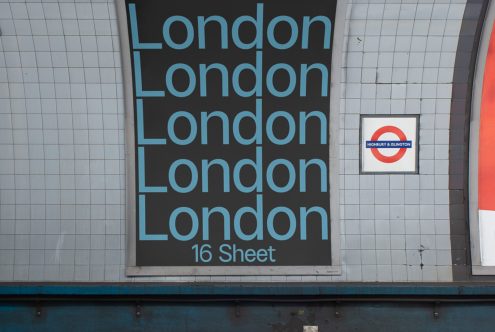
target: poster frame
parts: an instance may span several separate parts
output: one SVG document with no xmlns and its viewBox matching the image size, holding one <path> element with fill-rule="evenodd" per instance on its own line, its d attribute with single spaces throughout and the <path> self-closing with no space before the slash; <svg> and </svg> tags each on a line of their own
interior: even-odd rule
<svg viewBox="0 0 495 332">
<path fill-rule="evenodd" d="M 359 135 L 359 166 L 360 174 L 367 175 L 390 174 L 419 174 L 419 158 L 420 146 L 419 142 L 420 136 L 419 137 L 420 127 L 420 114 L 360 114 Z M 363 148 L 362 143 L 363 121 L 366 118 L 416 118 L 416 135 L 415 139 L 416 144 L 415 171 L 363 171 Z"/>
<path fill-rule="evenodd" d="M 347 5 L 347 0 L 337 0 L 333 33 L 330 92 L 329 138 L 330 226 L 331 256 L 332 265 L 318 266 L 160 266 L 136 266 L 136 212 L 135 151 L 133 83 L 130 43 L 128 35 L 127 14 L 125 0 L 115 0 L 117 20 L 120 38 L 120 47 L 123 81 L 123 91 L 125 115 L 125 144 L 127 205 L 126 210 L 126 276 L 265 276 L 309 276 L 341 275 L 340 234 L 339 168 L 339 132 L 340 98 L 342 62 L 342 54 L 344 47 L 344 34 Z"/>
<path fill-rule="evenodd" d="M 485 63 L 492 30 L 495 26 L 495 4 L 491 0 L 488 7 L 481 34 L 476 63 L 474 71 L 474 77 L 472 91 L 469 138 L 469 222 L 471 261 L 472 275 L 495 275 L 495 266 L 483 266 L 481 256 L 481 238 L 478 207 L 478 162 L 479 132 L 482 94 Z"/>
</svg>

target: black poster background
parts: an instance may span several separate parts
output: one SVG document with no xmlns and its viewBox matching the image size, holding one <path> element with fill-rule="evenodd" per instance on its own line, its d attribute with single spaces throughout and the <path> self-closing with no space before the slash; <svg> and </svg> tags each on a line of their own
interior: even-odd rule
<svg viewBox="0 0 495 332">
<path fill-rule="evenodd" d="M 143 97 L 145 138 L 165 138 L 168 118 L 179 109 L 195 115 L 198 125 L 198 136 L 194 143 L 184 146 L 174 145 L 169 138 L 166 146 L 145 146 L 146 186 L 168 186 L 168 172 L 171 162 L 181 158 L 192 160 L 200 171 L 201 159 L 225 159 L 232 169 L 237 161 L 244 158 L 254 159 L 256 145 L 244 146 L 236 142 L 230 129 L 230 145 L 223 145 L 220 120 L 211 120 L 208 125 L 209 145 L 201 145 L 199 140 L 200 112 L 222 111 L 228 114 L 231 125 L 235 114 L 245 110 L 255 112 L 256 96 L 245 98 L 236 95 L 229 81 L 229 97 L 221 97 L 220 74 L 208 74 L 208 97 L 199 97 L 199 74 L 196 90 L 191 96 L 184 98 L 173 97 L 165 88 L 165 75 L 167 68 L 176 63 L 187 63 L 198 73 L 199 64 L 222 63 L 228 68 L 230 77 L 236 65 L 243 63 L 255 64 L 256 49 L 241 50 L 232 42 L 231 29 L 233 20 L 243 15 L 256 16 L 256 6 L 259 1 L 198 0 L 125 2 L 128 10 L 128 3 L 135 3 L 140 42 L 163 43 L 162 50 L 140 50 L 143 90 L 166 90 L 164 98 Z M 181 194 L 169 189 L 169 193 L 146 193 L 146 229 L 148 234 L 168 234 L 169 241 L 140 241 L 138 225 L 136 221 L 136 266 L 201 266 L 264 265 L 287 266 L 331 265 L 330 233 L 328 240 L 321 240 L 320 216 L 312 214 L 308 217 L 307 240 L 299 240 L 299 207 L 321 206 L 326 209 L 330 219 L 330 186 L 325 194 L 320 191 L 319 172 L 308 172 L 306 193 L 299 193 L 299 175 L 293 189 L 286 193 L 273 193 L 263 178 L 264 240 L 243 241 L 237 238 L 233 230 L 234 213 L 243 206 L 256 207 L 256 193 L 241 193 L 234 187 L 231 173 L 231 193 L 224 193 L 220 168 L 210 171 L 210 192 L 201 193 L 201 173 L 199 184 L 193 192 Z M 330 49 L 323 49 L 323 27 L 320 23 L 310 27 L 309 49 L 301 50 L 302 17 L 323 15 L 329 17 L 332 23 L 332 40 L 333 42 L 336 1 L 306 0 L 271 0 L 264 3 L 263 56 L 263 83 L 268 69 L 274 64 L 282 62 L 290 64 L 297 72 L 297 84 L 293 94 L 283 98 L 271 96 L 263 84 L 263 125 L 272 111 L 281 110 L 291 113 L 296 121 L 296 138 L 288 145 L 278 146 L 269 142 L 263 126 L 263 169 L 272 159 L 283 158 L 292 161 L 297 172 L 299 159 L 318 158 L 329 164 L 329 145 L 320 145 L 320 123 L 315 119 L 307 121 L 307 140 L 305 146 L 298 143 L 299 127 L 298 114 L 302 111 L 309 112 L 319 109 L 329 117 L 330 98 L 321 96 L 321 79 L 319 74 L 308 74 L 307 97 L 299 97 L 300 64 L 322 63 L 327 66 L 330 80 L 332 42 Z M 266 248 L 271 245 L 275 248 L 276 263 L 223 263 L 218 260 L 218 246 L 223 243 L 236 244 L 238 248 Z M 195 28 L 195 39 L 191 46 L 183 50 L 170 49 L 163 40 L 162 29 L 164 20 L 173 15 L 187 16 Z M 285 50 L 274 49 L 267 41 L 266 30 L 271 19 L 280 15 L 286 15 L 296 19 L 299 29 L 299 38 L 294 46 Z M 177 241 L 170 235 L 168 224 L 170 213 L 179 206 L 191 207 L 199 215 L 199 235 L 190 241 Z M 297 231 L 290 240 L 278 241 L 271 238 L 266 229 L 266 218 L 270 210 L 278 206 L 287 206 L 293 210 L 297 219 Z M 210 222 L 210 241 L 201 240 L 201 207 L 226 207 L 231 213 L 231 241 L 223 240 L 223 222 Z M 197 16 L 222 15 L 229 24 L 229 49 L 220 49 L 220 29 L 217 23 L 209 24 L 206 29 L 206 49 L 198 49 L 196 28 Z M 192 245 L 211 244 L 214 258 L 210 263 L 195 263 Z M 287 24 L 282 23 L 276 28 L 278 41 L 288 41 L 290 31 Z M 241 41 L 252 41 L 254 36 L 254 29 L 249 23 L 241 27 Z M 288 130 L 286 121 L 276 121 L 275 136 L 284 137 Z M 179 137 L 186 137 L 189 132 L 188 123 L 179 121 L 175 129 Z M 172 30 L 176 41 L 183 41 L 186 36 L 182 25 L 178 24 Z M 287 75 L 276 75 L 275 86 L 282 90 L 287 86 Z M 186 75 L 176 74 L 176 88 L 184 89 L 187 85 Z M 241 75 L 241 86 L 248 88 L 253 87 L 254 77 Z M 279 233 L 284 234 L 288 228 L 288 219 L 275 224 Z M 137 130 L 135 127 L 136 185 L 138 189 Z M 285 184 L 288 174 L 278 171 L 276 183 Z M 188 171 L 179 174 L 179 183 L 187 184 L 190 177 Z M 247 136 L 255 130 L 245 122 L 241 130 Z M 185 235 L 190 229 L 190 222 L 179 223 L 188 227 L 178 229 Z M 246 233 L 254 222 L 250 216 L 244 224 Z M 252 179 L 244 177 L 245 184 L 253 183 L 254 173 Z M 129 40 L 132 40 L 128 11 Z M 140 214 L 137 206 L 136 220 Z M 140 193 L 136 192 L 136 203 Z M 133 104 L 136 110 L 136 97 Z"/>
</svg>

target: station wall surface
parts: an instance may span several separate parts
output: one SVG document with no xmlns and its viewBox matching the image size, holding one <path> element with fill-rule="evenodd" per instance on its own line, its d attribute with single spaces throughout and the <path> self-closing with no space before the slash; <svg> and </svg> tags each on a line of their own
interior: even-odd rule
<svg viewBox="0 0 495 332">
<path fill-rule="evenodd" d="M 124 107 L 120 51 L 115 4 L 110 1 L 0 1 L 0 281 L 261 281 L 390 281 L 453 281 L 450 227 L 449 184 L 449 131 L 453 78 L 462 21 L 466 5 L 465 0 L 375 0 L 349 1 L 346 14 L 344 49 L 333 54 L 342 56 L 341 106 L 330 112 L 340 112 L 340 214 L 342 275 L 329 277 L 262 277 L 258 276 L 130 278 L 125 277 L 126 212 Z M 420 150 L 419 175 L 359 175 L 359 128 L 360 114 L 420 114 Z"/>
</svg>

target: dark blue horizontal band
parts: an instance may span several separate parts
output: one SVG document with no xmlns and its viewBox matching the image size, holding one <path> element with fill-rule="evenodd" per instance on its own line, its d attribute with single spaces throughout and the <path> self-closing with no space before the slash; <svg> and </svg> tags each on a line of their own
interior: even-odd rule
<svg viewBox="0 0 495 332">
<path fill-rule="evenodd" d="M 412 146 L 412 141 L 409 140 L 405 141 L 384 141 L 380 140 L 378 141 L 366 141 L 366 148 L 411 148 Z"/>
<path fill-rule="evenodd" d="M 324 284 L 320 285 L 310 284 L 291 284 L 287 285 L 273 284 L 257 284 L 229 285 L 225 284 L 197 285 L 158 284 L 152 283 L 92 284 L 63 284 L 1 283 L 0 288 L 0 296 L 41 296 L 45 295 L 88 296 L 123 295 L 121 296 L 160 295 L 169 296 L 192 295 L 215 296 L 348 296 L 352 295 L 369 296 L 466 296 L 495 295 L 495 285 L 483 284 L 461 284 L 394 284 L 390 283 L 380 284 L 371 284 L 367 283 L 357 284 Z"/>
</svg>

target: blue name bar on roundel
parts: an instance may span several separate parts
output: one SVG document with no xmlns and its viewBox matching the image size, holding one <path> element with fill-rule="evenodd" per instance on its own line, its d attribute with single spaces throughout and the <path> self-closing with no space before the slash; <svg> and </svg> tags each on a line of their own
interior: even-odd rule
<svg viewBox="0 0 495 332">
<path fill-rule="evenodd" d="M 409 140 L 405 141 L 391 141 L 380 140 L 376 141 L 366 141 L 366 148 L 412 148 L 412 141 Z"/>
</svg>

